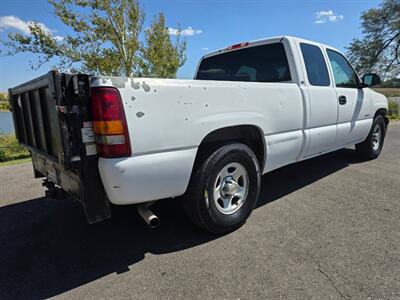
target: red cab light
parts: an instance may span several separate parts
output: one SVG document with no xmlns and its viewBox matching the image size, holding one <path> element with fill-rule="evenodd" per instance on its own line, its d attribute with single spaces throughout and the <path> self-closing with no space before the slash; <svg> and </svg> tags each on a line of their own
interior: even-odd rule
<svg viewBox="0 0 400 300">
<path fill-rule="evenodd" d="M 127 125 L 121 97 L 117 89 L 108 87 L 95 87 L 91 89 L 92 110 L 93 128 L 96 135 L 96 140 L 99 156 L 109 158 L 122 157 L 131 156 L 131 150 Z"/>
<path fill-rule="evenodd" d="M 245 43 L 241 43 L 230 46 L 225 49 L 227 50 L 233 50 L 241 48 L 246 47 L 249 45 L 249 42 L 243 42 Z"/>
</svg>

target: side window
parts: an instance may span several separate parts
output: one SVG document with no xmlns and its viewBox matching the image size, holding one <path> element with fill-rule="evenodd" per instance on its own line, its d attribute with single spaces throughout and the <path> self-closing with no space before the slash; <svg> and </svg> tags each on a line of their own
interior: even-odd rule
<svg viewBox="0 0 400 300">
<path fill-rule="evenodd" d="M 322 52 L 320 48 L 314 45 L 302 43 L 300 45 L 306 68 L 307 74 L 308 79 L 311 85 L 318 86 L 330 86 L 330 81 L 329 76 L 327 68 Z"/>
<path fill-rule="evenodd" d="M 351 66 L 343 56 L 339 53 L 335 51 L 331 50 L 326 50 L 329 58 L 333 73 L 335 81 L 336 86 L 338 87 L 357 88 L 358 84 L 357 76 Z"/>
</svg>

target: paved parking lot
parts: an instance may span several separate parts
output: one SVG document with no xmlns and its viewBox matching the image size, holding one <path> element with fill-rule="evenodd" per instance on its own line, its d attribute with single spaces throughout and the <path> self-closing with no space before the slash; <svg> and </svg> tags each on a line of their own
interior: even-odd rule
<svg viewBox="0 0 400 300">
<path fill-rule="evenodd" d="M 263 186 L 257 209 L 241 229 L 219 238 L 194 228 L 186 219 L 177 200 L 167 200 L 156 205 L 153 210 L 160 216 L 162 227 L 150 231 L 131 206 L 115 208 L 113 220 L 94 225 L 86 225 L 79 205 L 69 200 L 52 200 L 44 198 L 40 180 L 34 180 L 30 164 L 0 168 L 0 299 L 20 299 L 53 297 L 80 299 L 85 298 L 155 299 L 198 298 L 304 298 L 327 299 L 351 298 L 362 299 L 400 299 L 400 123 L 393 123 L 390 128 L 381 157 L 373 161 L 361 161 L 352 149 L 347 149 L 277 170 L 263 177 Z"/>
</svg>

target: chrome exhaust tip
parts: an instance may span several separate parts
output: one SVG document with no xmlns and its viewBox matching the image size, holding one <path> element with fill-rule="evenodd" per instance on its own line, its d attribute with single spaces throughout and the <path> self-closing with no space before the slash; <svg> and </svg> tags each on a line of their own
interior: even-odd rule
<svg viewBox="0 0 400 300">
<path fill-rule="evenodd" d="M 139 214 L 149 226 L 150 228 L 154 229 L 160 226 L 160 219 L 148 208 L 155 202 L 151 202 L 147 203 L 144 203 L 137 206 L 137 210 Z"/>
</svg>

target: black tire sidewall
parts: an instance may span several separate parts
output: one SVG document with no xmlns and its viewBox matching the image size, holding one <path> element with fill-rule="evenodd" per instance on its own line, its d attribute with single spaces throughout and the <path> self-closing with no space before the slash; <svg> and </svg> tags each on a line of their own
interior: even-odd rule
<svg viewBox="0 0 400 300">
<path fill-rule="evenodd" d="M 203 174 L 204 176 L 202 209 L 204 213 L 202 214 L 211 230 L 215 232 L 223 232 L 232 230 L 242 225 L 250 215 L 257 201 L 260 188 L 260 172 L 257 160 L 251 149 L 246 146 L 241 144 L 231 145 L 224 146 L 231 148 L 227 151 L 223 151 L 223 147 L 220 155 L 217 154 L 208 165 Z M 234 162 L 241 164 L 247 171 L 249 182 L 249 189 L 244 203 L 237 211 L 231 214 L 224 214 L 218 210 L 214 201 L 214 183 L 219 172 L 228 164 Z M 208 197 L 208 204 L 204 193 L 207 189 Z"/>
<path fill-rule="evenodd" d="M 385 125 L 383 117 L 379 116 L 374 120 L 374 121 L 372 125 L 371 131 L 368 138 L 369 148 L 370 146 L 370 151 L 372 156 L 375 157 L 379 156 L 380 153 L 383 147 L 384 140 L 385 134 Z M 380 126 L 381 133 L 380 138 L 379 146 L 378 149 L 374 150 L 373 147 L 372 142 L 372 138 L 374 130 L 377 124 Z"/>
</svg>

